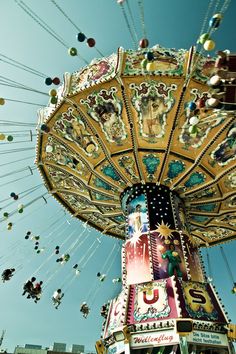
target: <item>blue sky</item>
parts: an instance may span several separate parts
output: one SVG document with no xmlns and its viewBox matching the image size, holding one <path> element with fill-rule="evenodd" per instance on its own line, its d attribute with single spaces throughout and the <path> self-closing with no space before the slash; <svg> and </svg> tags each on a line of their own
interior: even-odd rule
<svg viewBox="0 0 236 354">
<path fill-rule="evenodd" d="M 112 283 L 112 279 L 120 275 L 120 243 L 115 239 L 103 236 L 91 229 L 85 229 L 82 224 L 63 212 L 55 200 L 49 197 L 47 205 L 40 196 L 47 191 L 43 185 L 29 195 L 11 204 L 12 200 L 9 196 L 11 192 L 20 193 L 43 183 L 36 169 L 31 176 L 29 167 L 34 165 L 35 135 L 30 142 L 30 128 L 34 136 L 37 119 L 37 106 L 17 103 L 8 101 L 4 106 L 0 106 L 0 120 L 26 122 L 33 126 L 21 127 L 0 126 L 0 132 L 18 131 L 18 137 L 11 143 L 1 142 L 0 157 L 0 176 L 22 169 L 24 171 L 0 178 L 0 202 L 1 212 L 16 210 L 19 203 L 27 204 L 34 199 L 40 198 L 24 210 L 23 214 L 16 213 L 8 220 L 0 223 L 0 269 L 10 266 L 18 266 L 18 271 L 10 283 L 0 284 L 0 329 L 7 329 L 2 347 L 11 350 L 18 344 L 32 343 L 47 346 L 57 342 L 84 344 L 87 350 L 94 350 L 94 343 L 100 336 L 102 321 L 99 309 L 103 303 L 117 295 L 120 290 L 119 285 Z M 72 57 L 67 54 L 67 49 L 44 30 L 18 6 L 14 0 L 0 0 L 1 16 L 1 40 L 0 53 L 31 67 L 51 77 L 63 77 L 63 73 L 76 71 L 85 64 L 77 57 Z M 188 48 L 195 44 L 204 22 L 205 15 L 209 1 L 205 0 L 144 0 L 145 26 L 150 45 L 159 44 L 168 48 Z M 132 41 L 119 6 L 115 0 L 58 0 L 56 1 L 77 26 L 89 37 L 94 37 L 98 48 L 105 56 L 115 52 L 118 47 L 133 48 Z M 79 43 L 76 39 L 77 31 L 49 0 L 24 0 L 26 4 L 51 27 L 71 47 L 75 46 L 83 57 L 88 61 L 99 56 L 94 48 L 88 48 L 85 43 Z M 210 261 L 215 284 L 232 321 L 236 323 L 236 313 L 235 296 L 230 293 L 232 284 L 221 256 L 219 247 L 209 249 Z M 236 39 L 235 24 L 236 2 L 232 0 L 219 29 L 214 35 L 216 50 L 226 49 L 236 52 Z M 44 79 L 0 61 L 1 75 L 46 93 L 50 90 L 44 83 Z M 0 97 L 31 102 L 46 105 L 49 99 L 46 95 L 0 85 Z M 35 273 L 39 279 L 44 280 L 45 288 L 42 299 L 37 305 L 21 296 L 22 286 L 26 279 Z M 64 252 L 68 247 L 73 255 L 72 261 L 81 263 L 83 268 L 80 277 L 73 278 L 71 266 L 67 265 L 58 269 L 54 255 L 51 256 L 51 249 L 58 244 Z M 66 289 L 62 307 L 57 311 L 53 308 L 50 298 L 54 290 L 62 286 Z M 35 235 L 40 235 L 40 247 L 45 247 L 45 251 L 39 254 L 35 253 L 33 241 L 23 239 L 29 229 Z M 129 0 L 139 37 L 143 37 L 137 1 Z M 236 242 L 223 246 L 231 268 L 235 268 Z M 80 303 L 91 300 L 91 313 L 85 321 L 79 311 Z M 106 282 L 99 283 L 96 274 L 100 271 L 108 272 Z M 10 220 L 13 224 L 12 230 L 8 231 L 6 226 Z M 206 250 L 202 254 L 206 259 Z M 24 158 L 24 161 L 13 162 Z M 72 246 L 77 238 L 77 244 Z M 96 248 L 96 253 L 90 252 Z"/>
</svg>

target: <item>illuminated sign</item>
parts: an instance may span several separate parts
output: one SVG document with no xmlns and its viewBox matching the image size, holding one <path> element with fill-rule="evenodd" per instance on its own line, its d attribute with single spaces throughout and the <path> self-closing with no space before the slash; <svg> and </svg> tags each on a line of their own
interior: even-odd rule
<svg viewBox="0 0 236 354">
<path fill-rule="evenodd" d="M 182 284 L 183 291 L 185 303 L 185 307 L 188 313 L 191 318 L 200 318 L 213 321 L 218 319 L 219 315 L 218 311 L 216 307 L 216 302 L 213 301 L 214 298 L 211 290 L 208 285 L 208 284 L 196 282 L 187 281 L 183 281 Z"/>
<path fill-rule="evenodd" d="M 196 343 L 200 344 L 204 344 L 216 346 L 223 346 L 227 347 L 228 346 L 228 342 L 226 334 L 209 332 L 197 331 L 193 331 L 193 332 L 186 336 L 188 342 Z"/>
<path fill-rule="evenodd" d="M 105 338 L 111 334 L 114 330 L 122 325 L 124 318 L 125 311 L 126 307 L 125 301 L 126 297 L 124 290 L 118 295 L 118 297 L 112 300 L 110 304 L 109 311 L 106 323 L 106 328 L 105 326 L 103 338 Z"/>
<path fill-rule="evenodd" d="M 171 330 L 172 331 L 164 331 L 140 333 L 134 334 L 131 336 L 131 340 L 130 344 L 131 348 L 155 346 L 170 345 L 179 343 L 179 335 L 175 333 L 175 332 Z"/>
<path fill-rule="evenodd" d="M 131 285 L 131 297 L 129 305 L 129 315 L 127 323 L 129 324 L 145 322 L 150 322 L 162 318 L 174 318 L 178 317 L 175 299 L 173 295 L 174 291 L 173 289 L 172 278 L 168 278 L 166 279 L 158 280 L 139 284 Z"/>
<path fill-rule="evenodd" d="M 116 354 L 123 353 L 125 350 L 125 346 L 124 342 L 118 342 L 108 348 L 108 350 L 107 354 Z"/>
</svg>

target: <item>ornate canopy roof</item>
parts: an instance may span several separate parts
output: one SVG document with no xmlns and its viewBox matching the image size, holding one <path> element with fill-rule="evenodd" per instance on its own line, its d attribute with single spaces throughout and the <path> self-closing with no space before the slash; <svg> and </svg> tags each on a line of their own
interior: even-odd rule
<svg viewBox="0 0 236 354">
<path fill-rule="evenodd" d="M 234 111 L 200 108 L 197 113 L 199 121 L 195 132 L 191 131 L 189 120 L 189 103 L 210 96 L 207 81 L 214 72 L 215 59 L 193 56 L 193 51 L 167 49 L 156 46 L 150 50 L 154 58 L 147 69 L 143 68 L 144 51 L 135 51 L 119 49 L 118 53 L 106 58 L 95 60 L 88 66 L 72 74 L 65 74 L 64 84 L 58 95 L 58 104 L 51 105 L 40 112 L 40 124 L 46 124 L 48 128 L 47 132 L 39 130 L 36 161 L 49 191 L 70 213 L 106 234 L 125 239 L 125 217 L 121 209 L 120 195 L 126 187 L 139 183 L 156 183 L 167 186 L 178 194 L 184 202 L 191 227 L 191 235 L 199 245 L 214 244 L 236 238 L 236 127 Z"/>
</svg>

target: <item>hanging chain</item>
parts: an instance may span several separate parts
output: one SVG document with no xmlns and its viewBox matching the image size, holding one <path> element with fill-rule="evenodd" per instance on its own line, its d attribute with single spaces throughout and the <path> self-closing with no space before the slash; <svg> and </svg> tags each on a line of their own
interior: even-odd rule
<svg viewBox="0 0 236 354">
<path fill-rule="evenodd" d="M 133 33 L 132 29 L 129 22 L 128 17 L 125 10 L 123 3 L 121 1 L 120 5 L 123 16 L 125 20 L 125 22 L 129 32 L 132 39 L 133 44 L 134 48 L 137 48 L 137 45 L 134 34 Z"/>
<path fill-rule="evenodd" d="M 23 70 L 30 72 L 33 74 L 37 75 L 44 78 L 45 77 L 49 76 L 39 71 L 17 61 L 7 56 L 0 53 L 0 56 L 6 59 L 6 60 L 0 59 L 0 61 L 2 61 L 14 66 L 22 69 Z M 9 62 L 7 61 L 7 60 L 9 60 Z"/>
<path fill-rule="evenodd" d="M 190 72 L 188 76 L 186 78 L 186 82 L 188 82 L 192 76 L 196 68 L 204 49 L 202 45 L 201 47 L 197 54 L 196 60 L 192 63 L 192 67 Z M 207 12 L 203 23 L 200 35 L 202 35 L 204 30 L 205 29 L 207 20 L 211 9 L 214 2 L 214 0 L 211 0 L 208 6 Z M 223 14 L 227 9 L 229 5 L 231 0 L 224 0 L 224 2 L 221 8 L 218 12 L 223 15 Z M 214 7 L 213 16 L 217 10 L 218 9 L 220 4 L 220 0 L 217 0 Z M 215 28 L 210 28 L 210 31 L 208 31 L 209 37 L 210 37 L 212 33 L 217 29 Z"/>
<path fill-rule="evenodd" d="M 134 18 L 132 13 L 131 8 L 129 4 L 129 2 L 130 1 L 126 0 L 126 4 L 128 9 L 129 14 L 133 28 L 134 35 L 136 39 L 136 42 L 138 45 L 139 41 L 136 29 Z"/>
<path fill-rule="evenodd" d="M 231 270 L 227 259 L 222 246 L 220 246 L 220 250 L 224 261 L 228 271 L 228 273 L 230 277 L 233 284 L 235 283 L 233 274 Z"/>
<path fill-rule="evenodd" d="M 207 262 L 208 268 L 209 278 L 213 279 L 213 275 L 211 266 L 210 261 L 210 257 L 207 249 Z"/>
<path fill-rule="evenodd" d="M 147 38 L 146 27 L 145 28 L 144 13 L 144 9 L 143 0 L 138 0 L 138 4 L 140 13 L 140 17 L 141 23 L 143 34 L 143 38 Z"/>
<path fill-rule="evenodd" d="M 82 31 L 71 19 L 62 9 L 56 2 L 55 0 L 50 0 L 57 8 L 70 23 L 75 27 L 78 32 L 82 32 Z"/>
<path fill-rule="evenodd" d="M 82 31 L 71 19 L 65 12 L 57 3 L 55 0 L 50 0 L 52 3 L 62 14 L 75 28 L 78 32 L 82 32 Z M 98 55 L 104 56 L 104 55 L 101 51 L 96 48 L 96 47 L 95 45 L 95 50 L 100 54 Z"/>
<path fill-rule="evenodd" d="M 46 106 L 45 105 L 45 103 L 43 104 L 35 103 L 26 101 L 18 100 L 7 98 L 4 97 L 4 100 L 8 101 L 13 102 L 21 103 L 31 105 L 42 107 Z"/>
<path fill-rule="evenodd" d="M 40 22 L 40 20 L 39 16 L 35 16 L 33 15 L 33 11 L 26 5 L 25 4 L 23 1 L 19 2 L 18 1 L 20 0 L 15 0 L 16 4 L 22 8 L 22 10 L 26 13 L 40 26 L 49 34 L 60 43 L 65 47 L 68 48 L 69 46 L 52 30 L 51 29 L 49 30 L 50 27 L 43 24 L 43 21 Z"/>
<path fill-rule="evenodd" d="M 28 6 L 21 0 L 14 0 L 18 6 L 20 6 L 24 12 L 25 12 L 41 27 L 49 34 L 60 43 L 67 49 L 69 49 L 69 45 L 65 42 L 63 38 L 56 33 L 51 27 L 47 25 L 45 21 L 44 21 Z M 84 58 L 78 53 L 77 52 L 77 56 L 86 64 L 89 64 L 87 60 Z"/>
<path fill-rule="evenodd" d="M 200 37 L 203 34 L 206 27 L 206 24 L 209 17 L 212 6 L 213 6 L 214 0 L 210 0 L 210 2 L 207 9 L 203 22 L 202 27 L 200 33 Z M 215 10 L 214 11 L 215 13 Z"/>
<path fill-rule="evenodd" d="M 227 9 L 231 1 L 232 0 L 226 0 L 223 5 L 220 11 L 220 13 L 222 13 L 223 14 Z"/>
</svg>

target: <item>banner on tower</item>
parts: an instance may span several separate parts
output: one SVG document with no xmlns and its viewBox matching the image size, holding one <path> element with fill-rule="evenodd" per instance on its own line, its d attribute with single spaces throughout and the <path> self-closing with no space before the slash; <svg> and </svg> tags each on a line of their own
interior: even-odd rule
<svg viewBox="0 0 236 354">
<path fill-rule="evenodd" d="M 104 330 L 104 338 L 108 337 L 116 328 L 120 327 L 124 324 L 125 320 L 125 316 L 127 303 L 128 293 L 128 289 L 123 289 L 121 293 L 114 299 L 111 301 L 107 318 L 106 322 L 106 326 Z"/>
<path fill-rule="evenodd" d="M 153 279 L 149 254 L 149 238 L 147 234 L 143 234 L 138 238 L 136 240 L 134 236 L 132 239 L 126 241 L 125 247 L 126 261 L 126 281 L 127 285 L 146 282 L 148 281 L 152 281 Z"/>
<path fill-rule="evenodd" d="M 158 271 L 158 278 L 167 278 L 175 275 L 183 279 L 187 280 L 187 270 L 181 243 L 180 234 L 174 230 L 170 229 L 167 224 L 161 224 L 157 225 L 157 229 L 151 233 L 153 249 L 155 251 L 157 257 Z"/>
<path fill-rule="evenodd" d="M 127 207 L 128 217 L 128 238 L 137 237 L 137 235 L 139 236 L 143 233 L 147 232 L 149 228 L 148 223 L 148 214 L 145 195 L 141 194 L 137 196 L 137 197 L 130 201 Z"/>
<path fill-rule="evenodd" d="M 175 299 L 175 293 L 174 286 L 172 277 L 167 279 L 164 279 L 135 285 L 131 285 L 130 290 L 130 296 L 128 312 L 127 323 L 131 324 L 135 323 L 148 322 L 160 319 L 174 318 L 178 317 L 178 313 L 176 304 Z"/>
<path fill-rule="evenodd" d="M 222 310 L 216 297 L 211 287 L 208 283 L 204 283 L 189 281 L 181 281 L 182 294 L 180 294 L 180 300 L 182 311 L 183 317 L 189 317 L 195 319 L 211 321 L 227 322 Z"/>
<path fill-rule="evenodd" d="M 222 346 L 226 347 L 228 346 L 228 342 L 226 334 L 211 332 L 197 331 L 193 331 L 193 332 L 186 336 L 187 341 L 191 343 L 203 344 L 204 345 Z"/>
</svg>

